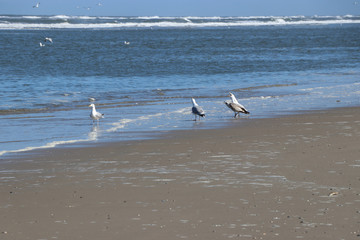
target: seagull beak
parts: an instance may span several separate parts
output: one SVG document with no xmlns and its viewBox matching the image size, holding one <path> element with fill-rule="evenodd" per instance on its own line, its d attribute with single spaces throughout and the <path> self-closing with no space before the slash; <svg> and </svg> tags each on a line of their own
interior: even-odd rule
<svg viewBox="0 0 360 240">
<path fill-rule="evenodd" d="M 91 107 L 91 103 L 90 105 L 87 107 Z"/>
</svg>

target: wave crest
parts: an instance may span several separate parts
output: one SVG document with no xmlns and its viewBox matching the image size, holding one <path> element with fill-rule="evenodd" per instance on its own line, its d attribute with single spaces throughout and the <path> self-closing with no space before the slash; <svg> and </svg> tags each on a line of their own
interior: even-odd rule
<svg viewBox="0 0 360 240">
<path fill-rule="evenodd" d="M 141 16 L 137 17 L 125 17 L 121 16 L 117 17 L 103 16 L 105 17 L 56 15 L 50 16 L 31 16 L 9 15 L 2 15 L 0 18 L 0 29 L 54 29 L 75 28 L 87 29 L 106 28 L 150 28 L 155 27 L 164 28 L 173 28 L 190 27 L 194 28 L 209 27 L 230 27 L 253 26 L 311 25 L 349 24 L 360 24 L 360 16 L 347 15 L 343 16 L 314 16 L 310 17 L 300 16 L 246 16 L 224 17 L 215 16 L 209 17 L 188 16 L 178 17 Z"/>
</svg>

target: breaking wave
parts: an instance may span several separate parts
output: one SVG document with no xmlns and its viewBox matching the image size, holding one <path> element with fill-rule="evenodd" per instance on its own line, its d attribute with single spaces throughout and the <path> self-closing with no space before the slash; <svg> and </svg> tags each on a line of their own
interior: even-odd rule
<svg viewBox="0 0 360 240">
<path fill-rule="evenodd" d="M 77 29 L 93 29 L 116 28 L 182 28 L 186 27 L 195 28 L 208 27 L 206 28 L 217 27 L 230 27 L 253 26 L 273 26 L 296 25 L 320 25 L 343 24 L 356 24 L 360 23 L 360 16 L 347 15 L 343 16 L 313 16 L 309 17 L 303 16 L 261 16 L 239 17 L 221 17 L 217 16 L 209 17 L 199 17 L 195 16 L 175 17 L 145 16 L 134 17 L 86 16 L 72 16 L 64 15 L 42 16 L 1 15 L 0 18 L 0 29 Z"/>
</svg>

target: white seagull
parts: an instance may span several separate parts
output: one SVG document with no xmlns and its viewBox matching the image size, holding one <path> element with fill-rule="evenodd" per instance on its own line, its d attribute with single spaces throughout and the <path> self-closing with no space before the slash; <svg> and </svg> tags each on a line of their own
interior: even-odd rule
<svg viewBox="0 0 360 240">
<path fill-rule="evenodd" d="M 231 101 L 229 100 L 227 100 L 224 102 L 226 106 L 230 108 L 231 110 L 235 112 L 235 115 L 234 117 L 235 119 L 238 114 L 239 116 L 239 113 L 250 114 L 250 113 L 243 105 L 239 103 L 234 95 L 235 94 L 229 93 L 230 98 L 231 96 Z"/>
<path fill-rule="evenodd" d="M 53 43 L 53 42 L 52 38 L 45 37 L 44 42 L 48 42 L 47 41 L 51 43 Z"/>
<path fill-rule="evenodd" d="M 124 41 L 125 46 L 126 45 L 130 45 L 130 42 L 126 41 Z"/>
<path fill-rule="evenodd" d="M 46 45 L 41 42 L 39 43 L 40 47 L 44 47 Z"/>
<path fill-rule="evenodd" d="M 95 105 L 94 104 L 90 104 L 89 107 L 92 107 L 92 112 L 91 110 L 90 116 L 92 119 L 94 124 L 95 119 L 96 120 L 97 120 L 98 123 L 99 121 L 99 119 L 104 118 L 104 114 L 101 113 L 96 111 Z"/>
<path fill-rule="evenodd" d="M 40 4 L 40 2 L 37 2 L 39 3 L 35 3 L 37 4 L 32 7 L 34 8 L 38 8 Z"/>
<path fill-rule="evenodd" d="M 205 112 L 202 107 L 199 106 L 196 102 L 194 98 L 192 98 L 193 107 L 192 108 L 192 112 L 195 116 L 195 122 L 196 120 L 196 116 L 199 116 L 199 121 L 200 119 L 200 117 L 205 117 Z"/>
</svg>

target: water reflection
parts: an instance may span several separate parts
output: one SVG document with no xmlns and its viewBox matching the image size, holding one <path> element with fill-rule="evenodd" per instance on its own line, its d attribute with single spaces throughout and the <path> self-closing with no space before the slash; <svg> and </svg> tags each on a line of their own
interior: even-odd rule
<svg viewBox="0 0 360 240">
<path fill-rule="evenodd" d="M 99 125 L 93 124 L 91 130 L 88 135 L 89 140 L 94 141 L 96 141 L 100 135 L 99 132 L 100 134 L 100 129 Z"/>
</svg>

